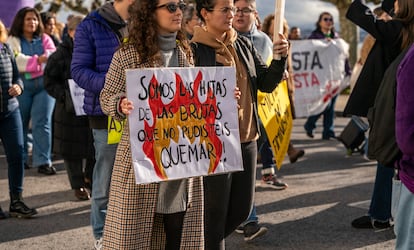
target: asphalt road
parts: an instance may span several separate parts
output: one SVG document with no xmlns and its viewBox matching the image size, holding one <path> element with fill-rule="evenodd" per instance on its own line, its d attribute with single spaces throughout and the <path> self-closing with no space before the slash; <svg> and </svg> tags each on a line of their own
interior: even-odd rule
<svg viewBox="0 0 414 250">
<path fill-rule="evenodd" d="M 260 223 L 269 229 L 267 234 L 251 243 L 246 243 L 241 235 L 234 233 L 226 240 L 226 248 L 238 250 L 296 249 L 300 250 L 331 249 L 394 249 L 395 237 L 392 230 L 375 231 L 371 230 L 358 230 L 351 227 L 350 222 L 355 218 L 365 214 L 369 205 L 377 163 L 365 160 L 360 154 L 347 155 L 344 146 L 336 140 L 325 141 L 321 140 L 321 120 L 316 131 L 315 139 L 308 138 L 303 129 L 304 119 L 296 119 L 291 137 L 295 146 L 305 149 L 306 155 L 294 164 L 290 164 L 287 158 L 277 175 L 290 185 L 285 191 L 276 191 L 260 185 L 260 174 L 257 178 L 256 202 Z M 29 249 L 42 250 L 79 249 L 93 249 L 93 240 L 91 228 L 89 225 L 90 201 L 76 201 L 61 160 L 56 160 L 54 163 L 58 170 L 57 175 L 51 176 L 40 175 L 34 168 L 25 172 L 24 195 L 27 204 L 37 208 L 39 213 L 35 218 L 26 220 L 11 218 L 0 221 L 0 250 Z M 0 204 L 4 210 L 8 211 L 9 201 L 7 183 L 7 166 L 2 145 L 0 151 Z M 336 132 L 338 136 L 350 119 L 338 116 L 336 120 Z M 338 100 L 337 110 L 341 110 L 344 101 L 343 97 Z"/>
</svg>

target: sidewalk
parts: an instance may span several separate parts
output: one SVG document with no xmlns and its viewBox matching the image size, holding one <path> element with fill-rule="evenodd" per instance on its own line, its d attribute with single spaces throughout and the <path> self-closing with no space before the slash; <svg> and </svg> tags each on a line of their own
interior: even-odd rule
<svg viewBox="0 0 414 250">
<path fill-rule="evenodd" d="M 251 243 L 246 243 L 241 235 L 234 233 L 226 240 L 226 249 L 235 250 L 271 250 L 276 249 L 285 250 L 308 250 L 330 249 L 334 250 L 363 249 L 395 249 L 395 237 L 392 230 L 377 231 L 371 230 L 358 230 L 351 227 L 351 221 L 367 212 L 371 196 L 376 167 L 376 163 L 367 161 L 358 153 L 347 157 L 345 148 L 340 142 L 333 140 L 326 141 L 320 140 L 321 134 L 320 120 L 316 130 L 315 139 L 309 139 L 303 131 L 304 119 L 296 119 L 292 134 L 294 146 L 305 149 L 306 155 L 295 164 L 291 164 L 286 160 L 277 175 L 289 184 L 289 188 L 283 191 L 268 189 L 260 185 L 260 176 L 257 177 L 256 202 L 260 223 L 269 229 L 267 234 Z M 55 161 L 58 171 L 57 175 L 51 176 L 39 175 L 35 169 L 26 170 L 24 198 L 27 203 L 37 208 L 39 212 L 35 219 L 21 220 L 12 218 L 0 221 L 0 250 L 32 249 L 37 250 L 52 250 L 68 249 L 77 250 L 93 248 L 93 239 L 89 221 L 90 201 L 76 201 L 70 187 L 62 161 Z M 0 205 L 8 212 L 7 171 L 2 145 L 0 151 Z M 337 115 L 336 121 L 336 133 L 340 133 L 350 120 Z M 336 110 L 342 112 L 347 96 L 339 96 Z"/>
</svg>

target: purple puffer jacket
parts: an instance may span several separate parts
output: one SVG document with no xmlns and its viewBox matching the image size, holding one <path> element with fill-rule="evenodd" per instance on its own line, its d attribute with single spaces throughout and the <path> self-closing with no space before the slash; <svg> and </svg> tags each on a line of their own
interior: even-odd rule
<svg viewBox="0 0 414 250">
<path fill-rule="evenodd" d="M 77 27 L 75 34 L 73 56 L 71 66 L 71 73 L 74 80 L 81 88 L 85 89 L 84 110 L 87 115 L 94 116 L 105 116 L 100 107 L 99 97 L 100 93 L 103 88 L 105 80 L 105 76 L 109 67 L 114 53 L 120 45 L 120 41 L 116 33 L 112 30 L 103 17 L 99 15 L 97 11 L 93 11 Z"/>
<path fill-rule="evenodd" d="M 414 194 L 414 92 L 413 83 L 414 61 L 414 46 L 411 47 L 400 64 L 397 74 L 397 83 L 396 106 L 396 138 L 398 146 L 402 152 L 402 157 L 397 163 L 399 170 L 399 176 L 403 184 Z"/>
</svg>

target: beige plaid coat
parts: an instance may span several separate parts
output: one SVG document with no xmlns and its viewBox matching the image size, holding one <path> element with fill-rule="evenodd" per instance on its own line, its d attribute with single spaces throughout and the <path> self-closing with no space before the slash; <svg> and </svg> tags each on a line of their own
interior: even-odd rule
<svg viewBox="0 0 414 250">
<path fill-rule="evenodd" d="M 154 249 L 160 250 L 165 248 L 165 236 L 161 216 L 154 216 L 157 203 L 159 185 L 155 183 L 151 184 L 137 185 L 135 181 L 134 171 L 132 165 L 129 138 L 128 122 L 127 122 L 119 144 L 113 169 L 106 220 L 104 228 L 103 249 L 141 249 L 145 250 Z M 158 62 L 142 63 L 137 52 L 131 45 L 128 48 L 119 50 L 115 53 L 106 77 L 105 85 L 101 93 L 100 98 L 102 109 L 105 113 L 119 120 L 124 119 L 123 114 L 118 113 L 119 98 L 125 96 L 126 86 L 126 80 L 125 69 L 156 67 L 162 67 Z M 187 210 L 184 220 L 181 249 L 204 249 L 203 189 L 202 177 L 188 179 L 188 203 Z M 192 58 L 187 58 L 181 47 L 179 47 L 179 66 L 193 65 Z"/>
</svg>

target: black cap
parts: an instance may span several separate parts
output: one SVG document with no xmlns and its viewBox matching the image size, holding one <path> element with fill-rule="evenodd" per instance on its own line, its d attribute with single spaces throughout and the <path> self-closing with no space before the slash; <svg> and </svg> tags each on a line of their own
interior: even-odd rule
<svg viewBox="0 0 414 250">
<path fill-rule="evenodd" d="M 394 14 L 394 4 L 395 0 L 383 0 L 382 3 L 381 8 L 391 16 L 395 15 Z"/>
</svg>

